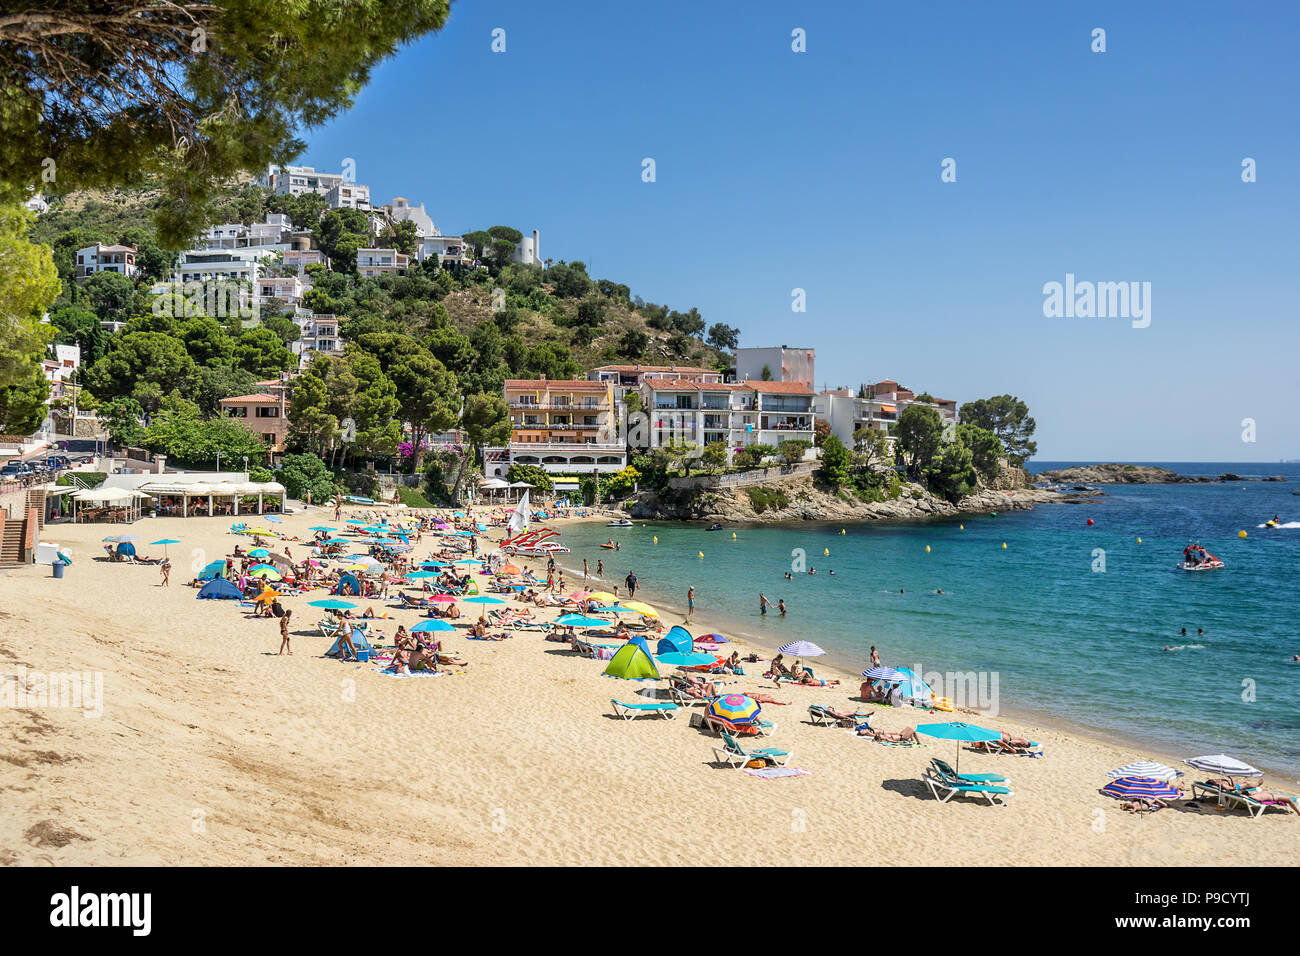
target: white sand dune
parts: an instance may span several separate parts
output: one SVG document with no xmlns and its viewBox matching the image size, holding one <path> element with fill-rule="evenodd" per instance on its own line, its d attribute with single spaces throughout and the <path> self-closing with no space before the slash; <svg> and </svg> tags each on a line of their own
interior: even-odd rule
<svg viewBox="0 0 1300 956">
<path fill-rule="evenodd" d="M 321 658 L 329 642 L 311 631 L 319 615 L 306 604 L 323 593 L 285 599 L 294 612 L 294 656 L 280 657 L 277 621 L 248 619 L 235 602 L 195 601 L 190 570 L 242 543 L 221 519 L 156 519 L 130 529 L 145 541 L 174 537 L 172 587 L 160 588 L 158 568 L 96 562 L 101 537 L 124 529 L 99 525 L 49 527 L 43 537 L 72 547 L 75 562 L 60 581 L 43 565 L 0 573 L 0 673 L 90 671 L 103 675 L 103 715 L 95 719 L 73 709 L 0 707 L 6 744 L 0 756 L 0 862 L 18 864 L 694 864 L 724 859 L 733 864 L 1290 864 L 1300 857 L 1300 819 L 1277 812 L 1255 821 L 1240 813 L 1171 809 L 1135 818 L 1098 792 L 1108 769 L 1150 755 L 999 719 L 995 725 L 1040 740 L 1047 754 L 1039 759 L 962 754 L 961 768 L 1009 775 L 1015 795 L 1007 807 L 932 800 L 918 776 L 934 755 L 953 762 L 957 745 L 940 741 L 915 749 L 888 747 L 806 722 L 809 702 L 848 705 L 858 686 L 850 674 L 836 690 L 781 689 L 749 675 L 735 686 L 763 690 L 793 704 L 764 708 L 780 728 L 761 744 L 789 749 L 808 776 L 767 781 L 711 765 L 713 738 L 679 720 L 612 719 L 609 698 L 653 693 L 653 687 L 602 676 L 604 666 L 527 632 L 495 644 L 445 634 L 444 647 L 470 662 L 462 673 L 436 678 L 383 676 L 374 666 Z M 872 722 L 887 730 L 936 719 L 920 711 L 880 708 Z M 285 518 L 285 533 L 302 535 L 327 515 L 317 510 Z M 417 613 L 389 610 L 388 633 Z"/>
</svg>

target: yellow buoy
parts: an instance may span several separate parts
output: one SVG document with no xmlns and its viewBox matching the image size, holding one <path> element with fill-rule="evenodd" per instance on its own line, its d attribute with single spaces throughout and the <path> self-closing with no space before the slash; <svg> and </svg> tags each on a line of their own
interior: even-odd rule
<svg viewBox="0 0 1300 956">
<path fill-rule="evenodd" d="M 964 524 L 959 524 L 959 530 L 964 530 Z"/>
<path fill-rule="evenodd" d="M 930 553 L 931 549 L 930 545 L 926 545 L 925 550 L 928 553 Z"/>
<path fill-rule="evenodd" d="M 734 541 L 737 537 L 736 533 L 734 531 L 731 536 L 731 537 Z"/>
<path fill-rule="evenodd" d="M 704 556 L 701 550 L 699 553 L 698 551 L 698 556 L 701 560 Z"/>
<path fill-rule="evenodd" d="M 658 539 L 657 536 L 654 536 L 653 539 L 653 543 L 658 543 Z"/>
<path fill-rule="evenodd" d="M 845 535 L 846 533 L 845 529 L 841 529 L 841 535 Z"/>
<path fill-rule="evenodd" d="M 1137 543 L 1141 544 L 1142 542 L 1141 536 L 1136 539 L 1137 541 Z"/>
<path fill-rule="evenodd" d="M 824 556 L 829 556 L 829 549 L 825 547 L 824 552 Z"/>
<path fill-rule="evenodd" d="M 1240 532 L 1239 530 L 1239 538 L 1245 539 L 1248 536 L 1246 531 L 1245 530 L 1241 530 Z"/>
<path fill-rule="evenodd" d="M 1001 546 L 1003 550 L 1007 549 L 1007 545 L 1004 541 Z"/>
</svg>

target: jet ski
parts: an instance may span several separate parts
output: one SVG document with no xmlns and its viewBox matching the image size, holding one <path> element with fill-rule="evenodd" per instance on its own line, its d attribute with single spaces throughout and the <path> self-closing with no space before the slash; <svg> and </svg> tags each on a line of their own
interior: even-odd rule
<svg viewBox="0 0 1300 956">
<path fill-rule="evenodd" d="M 723 526 L 721 523 L 715 522 L 706 529 L 708 531 L 716 531 L 723 530 Z"/>
<path fill-rule="evenodd" d="M 634 527 L 633 522 L 625 518 L 623 519 L 612 520 L 607 523 L 607 527 Z"/>
</svg>

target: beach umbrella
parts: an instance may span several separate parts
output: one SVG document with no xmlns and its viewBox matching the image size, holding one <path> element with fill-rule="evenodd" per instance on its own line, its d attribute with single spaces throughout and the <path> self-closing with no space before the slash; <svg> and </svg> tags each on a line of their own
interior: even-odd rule
<svg viewBox="0 0 1300 956">
<path fill-rule="evenodd" d="M 591 628 L 602 627 L 607 627 L 609 622 L 602 619 L 590 617 L 578 614 L 565 614 L 556 619 L 554 623 L 561 626 Z"/>
<path fill-rule="evenodd" d="M 118 540 L 117 536 L 108 536 L 102 539 L 102 543 L 116 543 Z"/>
<path fill-rule="evenodd" d="M 317 607 L 334 610 L 353 609 L 360 605 L 337 599 L 327 599 L 318 601 L 309 602 L 309 606 Z"/>
<path fill-rule="evenodd" d="M 178 544 L 182 542 L 177 539 L 161 539 L 150 543 L 151 546 L 162 545 L 164 547 L 165 557 L 167 554 L 167 546 L 174 543 Z"/>
<path fill-rule="evenodd" d="M 473 565 L 482 563 L 477 559 L 464 559 L 453 562 L 453 564 L 458 565 Z"/>
<path fill-rule="evenodd" d="M 448 594 L 434 594 L 428 600 L 439 603 L 453 603 L 457 600 L 456 596 Z"/>
<path fill-rule="evenodd" d="M 573 592 L 569 595 L 568 599 L 574 601 L 584 601 L 590 598 L 591 596 L 590 592 L 583 590 L 580 590 Z"/>
<path fill-rule="evenodd" d="M 637 613 L 650 617 L 658 617 L 659 615 L 656 609 L 649 605 L 642 602 L 632 601 L 622 603 L 621 607 L 631 611 Z"/>
<path fill-rule="evenodd" d="M 338 537 L 325 539 L 324 544 L 352 544 L 354 540 L 346 538 L 339 538 Z"/>
<path fill-rule="evenodd" d="M 488 596 L 477 596 L 463 599 L 465 603 L 488 604 L 502 604 L 506 603 L 504 600 Z"/>
<path fill-rule="evenodd" d="M 253 557 L 267 557 L 270 553 L 268 548 L 256 548 L 247 552 L 248 556 Z"/>
<path fill-rule="evenodd" d="M 714 655 L 702 652 L 693 652 L 671 651 L 666 653 L 658 655 L 657 659 L 660 664 L 683 667 L 701 666 L 715 663 L 717 659 Z"/>
<path fill-rule="evenodd" d="M 249 570 L 259 570 L 263 569 L 278 570 L 273 565 L 264 563 L 262 564 L 255 565 Z"/>
<path fill-rule="evenodd" d="M 337 529 L 327 526 L 313 526 L 307 530 L 318 532 L 336 532 Z"/>
<path fill-rule="evenodd" d="M 134 542 L 140 540 L 139 536 L 131 534 L 123 534 L 114 539 L 115 540 L 120 543 Z"/>
<path fill-rule="evenodd" d="M 442 620 L 436 619 L 428 619 L 415 624 L 410 630 L 412 633 L 417 632 L 441 632 L 454 630 L 453 626 Z"/>
<path fill-rule="evenodd" d="M 1165 780 L 1147 777 L 1123 777 L 1112 781 L 1101 788 L 1101 792 L 1118 799 L 1145 798 L 1172 799 L 1181 795 L 1180 790 Z"/>
<path fill-rule="evenodd" d="M 722 634 L 712 633 L 710 634 L 706 634 L 696 638 L 696 642 L 711 643 L 730 643 Z"/>
<path fill-rule="evenodd" d="M 250 577 L 258 577 L 271 580 L 280 580 L 282 575 L 273 567 L 269 565 L 265 565 L 248 571 Z"/>
<path fill-rule="evenodd" d="M 439 576 L 438 572 L 421 570 L 421 571 L 408 572 L 405 576 L 409 579 L 421 579 Z"/>
<path fill-rule="evenodd" d="M 1262 771 L 1224 754 L 1205 756 L 1186 759 L 1184 763 L 1196 769 L 1230 778 L 1239 777 L 1257 777 L 1262 776 Z"/>
<path fill-rule="evenodd" d="M 761 712 L 760 705 L 752 698 L 742 694 L 728 694 L 716 698 L 709 702 L 706 708 L 706 714 L 740 726 L 750 724 L 758 719 Z"/>
<path fill-rule="evenodd" d="M 908 679 L 902 672 L 890 667 L 881 666 L 865 670 L 861 672 L 861 676 L 870 680 L 882 680 L 891 683 L 900 683 Z"/>
<path fill-rule="evenodd" d="M 808 641 L 801 640 L 782 645 L 778 649 L 781 654 L 787 654 L 799 657 L 811 657 L 824 655 L 826 652 L 816 644 Z"/>
<path fill-rule="evenodd" d="M 955 768 L 959 774 L 959 766 L 961 749 L 960 742 L 983 742 L 1001 739 L 1001 733 L 964 722 L 947 722 L 941 723 L 917 725 L 915 733 L 943 739 L 959 741 Z"/>
<path fill-rule="evenodd" d="M 599 591 L 595 592 L 592 592 L 587 596 L 591 599 L 603 602 L 604 601 L 617 602 L 618 600 L 617 596 L 607 591 Z"/>
<path fill-rule="evenodd" d="M 265 520 L 272 523 L 282 523 L 282 519 L 277 516 L 273 515 L 265 516 Z"/>
<path fill-rule="evenodd" d="M 511 564 L 507 564 L 502 567 L 498 573 L 509 576 L 517 575 L 522 573 L 522 571 L 518 566 Z"/>
<path fill-rule="evenodd" d="M 1184 775 L 1181 771 L 1153 761 L 1137 761 L 1122 767 L 1109 771 L 1108 776 L 1114 779 L 1136 777 L 1163 780 L 1169 780 Z"/>
</svg>

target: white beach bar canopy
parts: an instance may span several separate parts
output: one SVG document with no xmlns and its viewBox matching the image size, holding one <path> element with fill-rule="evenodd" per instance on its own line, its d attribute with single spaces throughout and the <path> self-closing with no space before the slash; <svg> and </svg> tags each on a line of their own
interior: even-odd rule
<svg viewBox="0 0 1300 956">
<path fill-rule="evenodd" d="M 140 491 L 153 498 L 178 497 L 182 498 L 182 516 L 188 516 L 192 510 L 199 514 L 214 515 L 214 501 L 219 498 L 232 500 L 232 513 L 239 516 L 241 499 L 257 497 L 256 510 L 248 509 L 247 514 L 263 514 L 267 497 L 280 500 L 278 510 L 282 511 L 284 506 L 285 487 L 277 482 L 186 482 L 171 480 L 162 480 L 146 483 L 140 486 Z"/>
<path fill-rule="evenodd" d="M 84 520 L 84 508 L 87 503 L 101 505 L 111 508 L 123 509 L 125 514 L 120 511 L 110 513 L 112 518 L 124 517 L 131 521 L 139 517 L 141 502 L 150 498 L 148 494 L 123 488 L 80 489 L 69 494 L 69 498 L 75 502 L 73 512 L 73 521 Z M 95 514 L 95 518 L 103 516 Z"/>
</svg>

